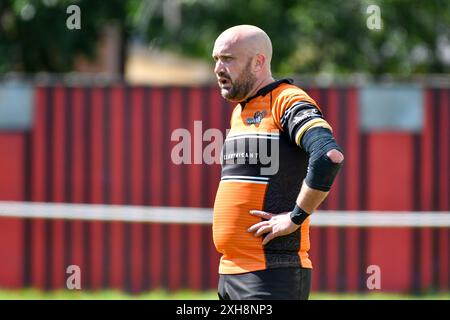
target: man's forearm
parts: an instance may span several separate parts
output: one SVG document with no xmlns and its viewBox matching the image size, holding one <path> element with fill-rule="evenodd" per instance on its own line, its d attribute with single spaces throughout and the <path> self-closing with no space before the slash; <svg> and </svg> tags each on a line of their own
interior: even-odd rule
<svg viewBox="0 0 450 320">
<path fill-rule="evenodd" d="M 298 198 L 297 196 L 296 205 L 293 209 L 290 214 L 291 221 L 295 224 L 300 225 L 315 211 L 327 196 L 337 172 L 341 166 L 344 159 L 342 153 L 336 149 L 332 149 L 326 153 L 326 157 L 320 156 L 323 158 L 321 163 L 316 162 L 311 166 L 315 167 L 314 174 L 309 171 L 303 183 Z M 311 181 L 315 185 L 312 187 L 308 186 Z M 318 176 L 319 172 L 324 178 Z M 309 184 L 307 178 L 309 177 Z M 312 168 L 310 166 L 308 170 Z"/>
<path fill-rule="evenodd" d="M 326 192 L 315 189 L 308 187 L 304 181 L 303 183 L 300 192 L 297 198 L 296 202 L 299 207 L 305 211 L 310 214 L 314 212 L 325 199 L 329 192 Z"/>
</svg>

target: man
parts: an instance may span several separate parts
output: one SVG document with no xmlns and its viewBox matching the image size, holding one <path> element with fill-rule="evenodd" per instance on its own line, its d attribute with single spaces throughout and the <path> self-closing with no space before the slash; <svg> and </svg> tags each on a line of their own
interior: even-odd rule
<svg viewBox="0 0 450 320">
<path fill-rule="evenodd" d="M 225 99 L 238 103 L 231 116 L 231 129 L 226 139 L 222 153 L 222 175 L 214 206 L 213 235 L 215 246 L 222 255 L 219 268 L 219 284 L 218 293 L 220 299 L 308 299 L 311 285 L 311 262 L 308 257 L 309 244 L 309 217 L 326 197 L 344 158 L 341 150 L 334 140 L 331 127 L 323 118 L 320 110 L 315 101 L 288 79 L 275 81 L 271 74 L 272 44 L 266 33 L 257 27 L 248 25 L 239 25 L 226 30 L 216 39 L 212 55 L 215 61 L 215 72 L 222 95 Z"/>
</svg>

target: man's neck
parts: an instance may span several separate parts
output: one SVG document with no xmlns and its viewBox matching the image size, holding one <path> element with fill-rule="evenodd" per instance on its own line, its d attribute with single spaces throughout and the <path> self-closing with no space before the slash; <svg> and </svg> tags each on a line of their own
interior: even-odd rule
<svg viewBox="0 0 450 320">
<path fill-rule="evenodd" d="M 247 99 L 250 97 L 252 97 L 257 94 L 258 91 L 262 88 L 266 86 L 275 81 L 275 79 L 270 75 L 266 77 L 256 85 L 255 89 L 251 91 L 249 95 L 245 98 Z"/>
</svg>

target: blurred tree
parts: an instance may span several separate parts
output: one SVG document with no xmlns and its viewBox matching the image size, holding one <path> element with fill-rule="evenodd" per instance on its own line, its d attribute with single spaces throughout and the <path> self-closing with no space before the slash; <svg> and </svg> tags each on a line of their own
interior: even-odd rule
<svg viewBox="0 0 450 320">
<path fill-rule="evenodd" d="M 182 53 L 210 59 L 213 43 L 218 34 L 228 27 L 238 24 L 254 24 L 267 31 L 273 42 L 274 50 L 273 66 L 274 72 L 288 74 L 325 72 L 342 74 L 354 72 L 365 72 L 373 74 L 391 73 L 405 75 L 416 73 L 450 73 L 449 45 L 450 39 L 450 1 L 444 0 L 417 1 L 397 0 L 345 0 L 305 1 L 283 0 L 276 1 L 264 0 L 251 0 L 247 1 L 235 0 L 222 1 L 204 0 L 180 0 L 182 15 L 182 28 L 177 32 L 169 32 L 162 22 L 163 15 L 153 18 L 148 28 L 147 39 L 158 45 L 180 51 Z M 371 4 L 378 6 L 381 20 L 381 29 L 369 29 L 367 21 L 372 15 L 368 8 Z"/>
<path fill-rule="evenodd" d="M 35 72 L 43 71 L 56 72 L 64 72 L 71 71 L 76 57 L 82 55 L 92 59 L 95 55 L 97 42 L 105 25 L 114 22 L 119 25 L 123 43 L 120 54 L 124 52 L 125 43 L 128 30 L 126 17 L 127 2 L 120 0 L 80 0 L 76 1 L 64 0 L 0 0 L 0 72 L 10 71 Z M 71 14 L 66 12 L 67 8 L 73 4 L 77 5 L 80 9 L 81 15 L 81 28 L 77 30 L 70 30 L 65 23 Z"/>
<path fill-rule="evenodd" d="M 32 72 L 43 70 L 57 72 L 71 70 L 75 55 L 82 54 L 92 57 L 101 27 L 113 20 L 119 21 L 124 43 L 130 36 L 137 38 L 153 47 L 172 50 L 188 55 L 211 60 L 211 52 L 214 40 L 221 31 L 235 24 L 253 24 L 265 29 L 273 41 L 274 49 L 273 69 L 276 74 L 293 74 L 326 72 L 336 74 L 346 74 L 354 72 L 364 72 L 376 75 L 390 73 L 406 76 L 419 73 L 450 73 L 450 0 L 413 1 L 403 0 L 329 0 L 319 1 L 277 0 L 109 0 L 1 0 L 0 5 L 0 71 L 17 70 Z M 71 31 L 65 28 L 67 6 L 73 3 L 79 5 L 82 13 L 82 29 L 77 31 Z M 367 9 L 375 4 L 379 9 L 381 29 L 369 29 L 368 20 L 373 18 L 373 11 Z"/>
</svg>

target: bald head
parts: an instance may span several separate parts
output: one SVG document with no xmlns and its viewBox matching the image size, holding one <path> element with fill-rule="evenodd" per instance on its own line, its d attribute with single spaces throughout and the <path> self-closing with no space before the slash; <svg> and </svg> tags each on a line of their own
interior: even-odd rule
<svg viewBox="0 0 450 320">
<path fill-rule="evenodd" d="M 253 56 L 259 54 L 264 56 L 266 60 L 266 65 L 270 71 L 270 64 L 272 57 L 272 44 L 268 35 L 261 29 L 252 25 L 239 25 L 230 28 L 221 33 L 216 41 L 215 45 L 227 45 L 244 49 L 248 56 Z"/>
<path fill-rule="evenodd" d="M 217 77 L 219 85 L 221 89 L 222 96 L 231 101 L 241 101 L 256 93 L 258 89 L 273 81 L 270 64 L 272 56 L 272 46 L 271 41 L 267 34 L 261 29 L 255 26 L 247 25 L 239 25 L 230 28 L 221 33 L 214 43 L 214 47 L 212 55 L 216 63 L 214 71 Z"/>
</svg>

